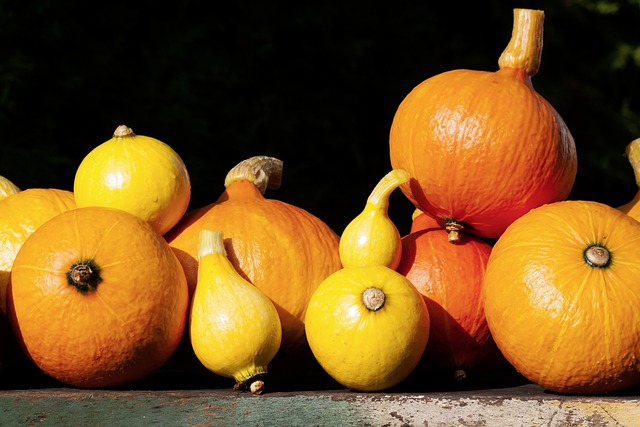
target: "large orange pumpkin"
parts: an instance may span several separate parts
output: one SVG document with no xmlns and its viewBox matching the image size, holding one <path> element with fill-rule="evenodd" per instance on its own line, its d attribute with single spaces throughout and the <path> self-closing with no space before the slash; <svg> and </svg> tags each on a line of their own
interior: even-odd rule
<svg viewBox="0 0 640 427">
<path fill-rule="evenodd" d="M 538 71 L 541 55 L 544 12 L 525 9 L 516 9 L 512 39 L 499 60 L 499 71 L 491 72 L 461 69 L 442 73 L 425 80 L 413 89 L 400 104 L 393 119 L 389 139 L 391 165 L 409 172 L 412 179 L 399 188 L 415 206 L 456 230 L 462 228 L 481 237 L 497 238 L 511 222 L 531 209 L 546 203 L 566 199 L 573 185 L 577 169 L 577 159 L 574 141 L 565 123 L 557 112 L 533 87 L 531 79 Z"/>
<path fill-rule="evenodd" d="M 264 193 L 267 188 L 279 188 L 283 163 L 279 160 L 271 157 L 257 156 L 241 162 L 229 172 L 225 181 L 226 189 L 215 202 L 187 213 L 176 227 L 165 236 L 183 265 L 191 291 L 195 289 L 197 278 L 197 241 L 200 230 L 204 228 L 223 230 L 228 257 L 241 275 L 263 291 L 274 303 L 280 316 L 283 330 L 281 353 L 295 352 L 306 346 L 304 319 L 308 302 L 315 289 L 329 275 L 341 268 L 338 248 L 339 236 L 324 222 L 304 209 L 278 200 L 265 198 Z"/>
<path fill-rule="evenodd" d="M 492 338 L 487 324 L 481 299 L 482 283 L 487 262 L 492 249 L 489 243 L 469 235 L 463 235 L 457 244 L 450 244 L 447 232 L 425 213 L 421 213 L 413 219 L 411 232 L 402 238 L 402 257 L 397 271 L 407 277 L 425 298 L 431 321 L 429 339 L 420 364 L 420 371 L 448 379 L 465 380 L 468 376 L 484 373 L 498 364 L 503 358 Z"/>
<path fill-rule="evenodd" d="M 107 387 L 123 384 L 145 377 L 165 363 L 181 341 L 186 322 L 189 300 L 186 280 L 180 264 L 166 242 L 147 222 L 122 210 L 99 207 L 86 207 L 63 212 L 39 227 L 25 242 L 16 256 L 8 289 L 8 315 L 14 333 L 25 354 L 45 373 L 62 382 L 79 387 Z"/>
<path fill-rule="evenodd" d="M 0 309 L 6 314 L 6 288 L 8 284 L 12 264 L 20 248 L 26 239 L 41 225 L 53 217 L 63 212 L 76 207 L 74 196 L 72 192 L 66 190 L 47 188 L 31 188 L 11 195 L 0 201 Z"/>
<path fill-rule="evenodd" d="M 515 221 L 496 242 L 489 259 L 483 285 L 483 298 L 486 318 L 495 341 L 507 360 L 525 377 L 545 388 L 558 393 L 589 394 L 613 392 L 640 383 L 640 223 L 614 208 L 593 201 L 563 201 L 536 208 Z"/>
</svg>

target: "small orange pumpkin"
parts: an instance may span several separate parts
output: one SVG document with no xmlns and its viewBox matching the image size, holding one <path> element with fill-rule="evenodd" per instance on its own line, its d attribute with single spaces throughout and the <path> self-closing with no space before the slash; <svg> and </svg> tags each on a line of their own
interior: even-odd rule
<svg viewBox="0 0 640 427">
<path fill-rule="evenodd" d="M 577 170 L 577 159 L 574 141 L 565 123 L 557 112 L 532 86 L 531 77 L 537 73 L 541 58 L 544 12 L 535 10 L 515 9 L 513 34 L 510 43 L 500 57 L 498 71 L 455 70 L 442 73 L 425 80 L 413 89 L 400 104 L 393 119 L 389 139 L 391 165 L 408 171 L 413 179 L 401 186 L 401 190 L 416 207 L 446 223 L 455 230 L 464 229 L 481 237 L 497 238 L 511 222 L 532 208 L 551 202 L 566 199 L 573 185 Z"/>
<path fill-rule="evenodd" d="M 420 371 L 461 381 L 471 375 L 485 372 L 494 367 L 504 359 L 493 340 L 487 324 L 481 299 L 482 282 L 487 262 L 492 248 L 487 242 L 469 235 L 462 235 L 458 244 L 450 244 L 447 233 L 435 220 L 423 212 L 413 218 L 411 233 L 402 238 L 402 257 L 397 271 L 407 277 L 425 298 L 431 321 L 429 340 L 420 364 Z"/>
<path fill-rule="evenodd" d="M 245 160 L 229 171 L 225 180 L 226 189 L 216 202 L 191 211 L 185 215 L 178 225 L 165 236 L 183 266 L 192 293 L 197 281 L 197 241 L 200 230 L 205 229 L 223 230 L 225 237 L 225 246 L 229 259 L 241 275 L 261 290 L 273 301 L 280 316 L 282 327 L 282 343 L 280 353 L 290 353 L 306 347 L 304 319 L 308 302 L 312 294 L 320 283 L 331 274 L 341 268 L 339 253 L 339 236 L 324 222 L 304 209 L 278 200 L 264 198 L 266 188 L 276 188 L 280 186 L 283 163 L 274 157 L 256 156 Z"/>
<path fill-rule="evenodd" d="M 186 279 L 179 263 L 166 241 L 146 222 L 130 213 L 113 208 L 87 207 L 63 212 L 42 225 L 32 233 L 19 250 L 14 262 L 8 289 L 8 315 L 14 333 L 25 354 L 45 373 L 62 382 L 79 387 L 106 387 L 119 385 L 143 378 L 164 364 L 180 343 L 186 323 L 189 300 Z"/>
<path fill-rule="evenodd" d="M 486 318 L 495 341 L 507 360 L 525 377 L 544 388 L 558 393 L 585 394 L 608 393 L 640 384 L 640 223 L 616 209 L 594 201 L 562 201 L 536 208 L 515 221 L 496 242 L 490 256 L 484 278 L 483 297 Z"/>
</svg>

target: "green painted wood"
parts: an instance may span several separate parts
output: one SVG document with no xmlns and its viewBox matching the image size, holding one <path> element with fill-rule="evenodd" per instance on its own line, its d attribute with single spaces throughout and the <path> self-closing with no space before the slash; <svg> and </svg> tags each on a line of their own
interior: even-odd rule
<svg viewBox="0 0 640 427">
<path fill-rule="evenodd" d="M 358 393 L 343 389 L 315 391 L 272 392 L 259 396 L 227 389 L 183 390 L 81 390 L 70 388 L 15 390 L 0 391 L 0 426 L 72 426 L 143 426 L 147 425 L 188 426 L 196 425 L 245 426 L 448 426 L 456 425 L 489 426 L 635 426 L 640 425 L 640 396 L 583 397 L 554 395 L 546 393 L 535 385 L 525 384 L 520 386 L 496 389 L 417 393 Z"/>
</svg>

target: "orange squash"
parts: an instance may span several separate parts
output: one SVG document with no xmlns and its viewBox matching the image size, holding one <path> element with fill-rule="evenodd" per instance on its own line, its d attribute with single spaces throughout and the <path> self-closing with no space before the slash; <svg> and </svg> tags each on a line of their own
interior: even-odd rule
<svg viewBox="0 0 640 427">
<path fill-rule="evenodd" d="M 200 229 L 222 230 L 225 236 L 225 246 L 229 259 L 241 275 L 261 290 L 273 301 L 279 314 L 282 326 L 282 343 L 280 353 L 291 353 L 306 347 L 304 318 L 308 302 L 315 289 L 327 276 L 341 268 L 339 253 L 339 237 L 326 223 L 302 208 L 277 200 L 263 197 L 267 188 L 279 188 L 284 163 L 272 157 L 256 156 L 241 162 L 229 172 L 225 180 L 226 189 L 216 202 L 196 209 L 186 214 L 177 226 L 165 236 L 184 268 L 191 292 L 195 289 L 197 278 L 197 242 Z"/>
<path fill-rule="evenodd" d="M 413 179 L 401 186 L 401 190 L 416 207 L 440 220 L 456 231 L 463 229 L 480 237 L 497 238 L 511 222 L 531 209 L 543 204 L 566 199 L 573 185 L 577 170 L 577 158 L 574 140 L 562 117 L 533 87 L 531 79 L 538 71 L 541 56 L 544 12 L 535 10 L 515 9 L 512 38 L 499 60 L 499 70 L 493 72 L 459 69 L 438 74 L 417 85 L 402 101 L 394 116 L 389 136 L 390 158 L 393 167 L 407 170 Z"/>
<path fill-rule="evenodd" d="M 499 364 L 503 358 L 492 338 L 487 324 L 481 299 L 482 283 L 487 261 L 491 252 L 491 245 L 481 239 L 465 234 L 455 246 L 449 242 L 448 234 L 435 220 L 424 213 L 419 213 L 412 222 L 412 231 L 402 238 L 402 257 L 397 271 L 407 277 L 424 297 L 431 321 L 429 339 L 419 367 L 420 372 L 447 379 L 464 380 L 469 376 L 484 373 Z"/>
<path fill-rule="evenodd" d="M 74 196 L 72 192 L 66 190 L 49 188 L 31 188 L 15 193 L 1 200 L 0 201 L 0 310 L 6 314 L 6 289 L 8 284 L 12 264 L 20 248 L 26 239 L 41 225 L 53 217 L 63 212 L 76 207 Z"/>
<path fill-rule="evenodd" d="M 167 243 L 147 222 L 122 210 L 99 207 L 85 207 L 63 212 L 42 225 L 32 233 L 19 250 L 14 262 L 8 289 L 8 317 L 17 340 L 27 356 L 45 373 L 62 382 L 79 387 L 107 387 L 119 385 L 143 378 L 164 364 L 180 343 L 185 328 L 189 303 L 187 282 L 181 266 Z"/>
<path fill-rule="evenodd" d="M 496 242 L 489 259 L 483 285 L 483 297 L 486 318 L 495 341 L 507 360 L 525 377 L 550 391 L 572 394 L 599 394 L 621 390 L 640 383 L 640 223 L 612 207 L 594 201 L 563 201 L 536 208 L 515 221 Z"/>
</svg>

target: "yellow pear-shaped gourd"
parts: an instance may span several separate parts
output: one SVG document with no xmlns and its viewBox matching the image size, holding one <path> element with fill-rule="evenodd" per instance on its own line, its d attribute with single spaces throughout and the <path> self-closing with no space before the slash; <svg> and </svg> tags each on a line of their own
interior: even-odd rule
<svg viewBox="0 0 640 427">
<path fill-rule="evenodd" d="M 341 236 L 339 246 L 339 254 L 343 267 L 374 265 L 384 265 L 394 270 L 400 262 L 402 248 L 401 237 L 397 228 L 388 215 L 389 198 L 392 192 L 402 184 L 410 179 L 409 173 L 401 169 L 393 169 L 379 181 L 369 196 L 362 212 L 347 225 Z"/>
<path fill-rule="evenodd" d="M 202 229 L 199 234 L 198 245 L 198 270 L 196 287 L 192 301 L 190 317 L 190 338 L 195 355 L 206 368 L 215 374 L 236 379 L 235 389 L 248 389 L 255 394 L 261 394 L 264 390 L 264 376 L 267 372 L 267 366 L 279 350 L 282 337 L 282 328 L 278 314 L 272 301 L 261 291 L 238 273 L 226 255 L 222 231 Z"/>
<path fill-rule="evenodd" d="M 640 220 L 640 138 L 637 138 L 628 144 L 626 148 L 625 153 L 633 169 L 636 183 L 639 188 L 633 198 L 627 203 L 617 208 L 618 209 L 637 220 Z"/>
</svg>

